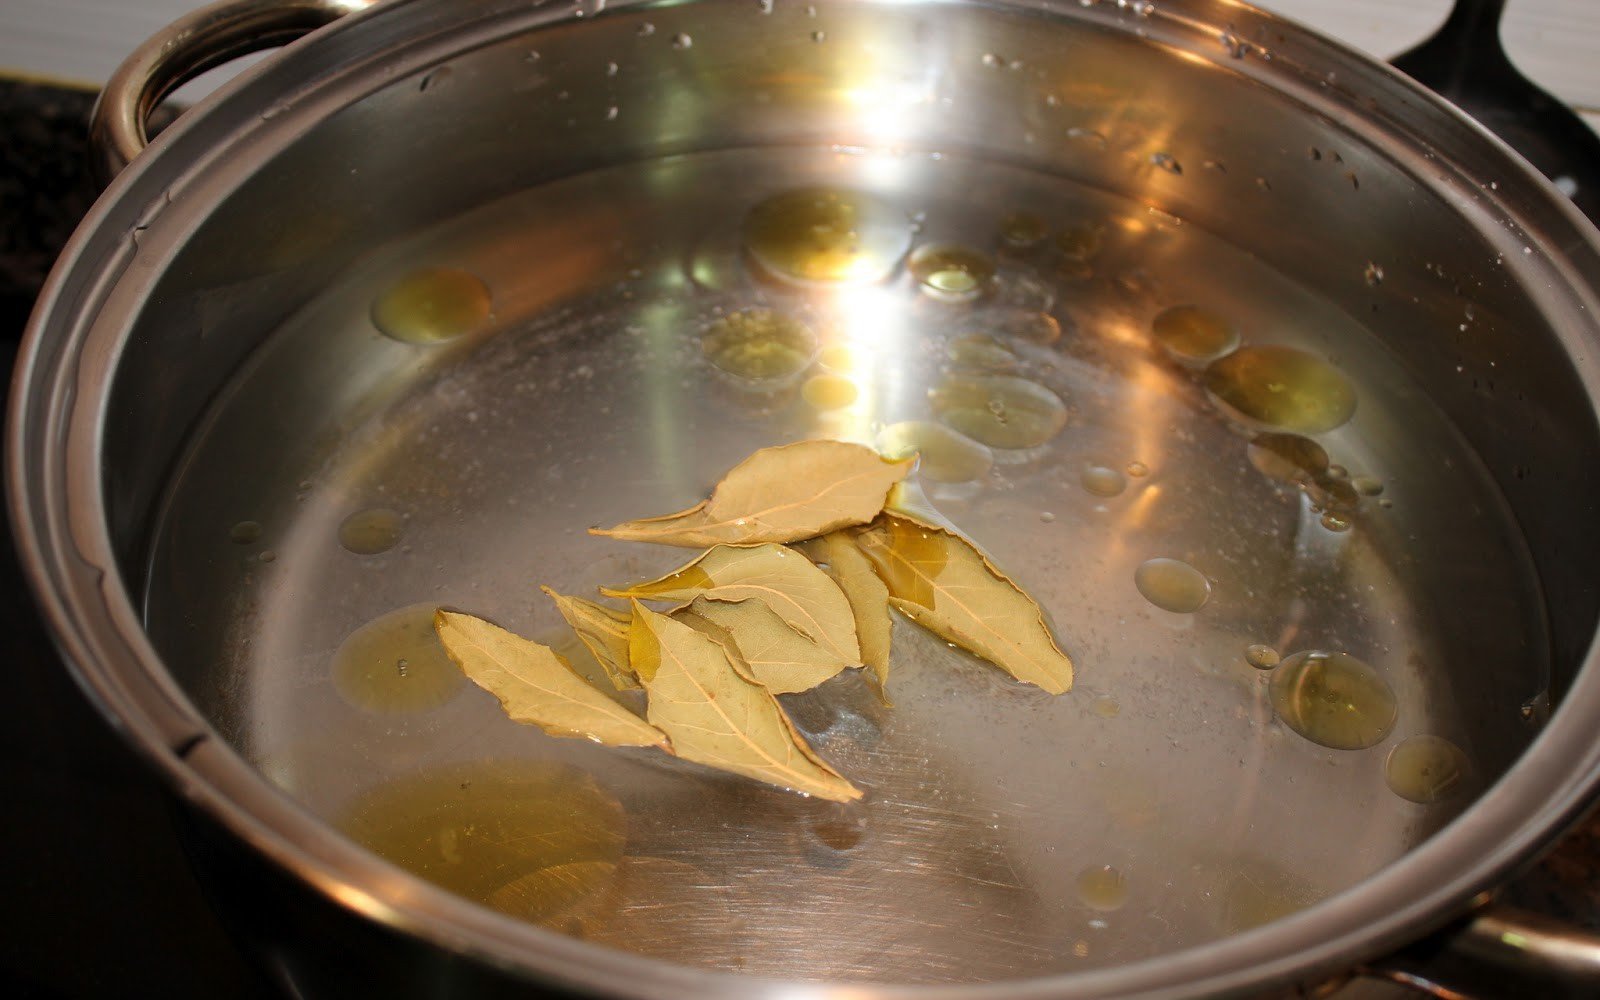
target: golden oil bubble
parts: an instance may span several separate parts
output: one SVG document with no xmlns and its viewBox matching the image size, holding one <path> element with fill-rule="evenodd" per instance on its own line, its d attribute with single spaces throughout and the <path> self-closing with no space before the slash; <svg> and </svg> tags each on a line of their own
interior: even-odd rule
<svg viewBox="0 0 1600 1000">
<path fill-rule="evenodd" d="M 714 322 L 702 332 L 701 347 L 708 360 L 719 369 L 737 377 L 758 381 L 780 379 L 795 375 L 809 367 L 817 351 L 817 340 L 808 326 L 795 317 L 767 308 L 751 308 L 730 313 Z"/>
<path fill-rule="evenodd" d="M 1327 511 L 1320 517 L 1320 524 L 1326 529 L 1332 532 L 1341 533 L 1349 530 L 1352 525 L 1352 521 L 1347 515 L 1333 511 Z"/>
<path fill-rule="evenodd" d="M 417 604 L 388 613 L 354 631 L 336 650 L 330 667 L 335 687 L 343 698 L 356 707 L 382 713 L 418 713 L 445 705 L 458 693 L 464 678 L 460 670 L 448 657 L 434 632 L 433 621 L 437 607 L 431 604 Z"/>
<path fill-rule="evenodd" d="M 958 483 L 979 480 L 988 473 L 993 463 L 993 455 L 987 447 L 937 423 L 918 421 L 907 421 L 889 425 L 879 432 L 876 441 L 877 448 L 886 458 L 899 459 L 916 453 L 919 457 L 917 469 L 919 476 L 935 482 Z"/>
<path fill-rule="evenodd" d="M 229 537 L 231 542 L 241 545 L 248 545 L 259 541 L 263 533 L 262 527 L 258 522 L 251 520 L 245 520 L 236 523 L 230 528 Z"/>
<path fill-rule="evenodd" d="M 1357 476 L 1350 481 L 1358 495 L 1371 497 L 1381 495 L 1385 486 L 1381 480 L 1370 476 Z"/>
<path fill-rule="evenodd" d="M 1356 750 L 1379 744 L 1392 729 L 1397 717 L 1397 700 L 1390 686 L 1373 667 L 1346 653 L 1310 650 L 1296 653 L 1284 659 L 1271 678 L 1270 693 L 1275 713 L 1289 728 L 1315 744 L 1335 749 Z"/>
<path fill-rule="evenodd" d="M 1356 393 L 1344 376 L 1327 362 L 1305 351 L 1279 345 L 1245 346 L 1212 363 L 1205 371 L 1204 384 L 1214 401 L 1231 413 L 1257 423 L 1302 434 L 1321 433 L 1341 426 L 1353 416 L 1356 406 Z"/>
<path fill-rule="evenodd" d="M 1083 223 L 1067 226 L 1059 231 L 1054 241 L 1054 246 L 1066 261 L 1080 263 L 1090 261 L 1099 254 L 1101 248 L 1103 228 L 1096 224 Z"/>
<path fill-rule="evenodd" d="M 426 345 L 450 340 L 478 330 L 489 318 L 492 306 L 490 290 L 483 280 L 466 271 L 454 268 L 429 268 L 411 272 L 393 284 L 374 301 L 370 314 L 374 326 L 385 335 L 400 342 Z"/>
<path fill-rule="evenodd" d="M 1246 662 L 1251 666 L 1260 670 L 1268 670 L 1277 666 L 1281 660 L 1280 655 L 1276 649 L 1266 644 L 1256 643 L 1247 646 L 1244 655 Z"/>
<path fill-rule="evenodd" d="M 1084 869 L 1078 876 L 1076 882 L 1077 897 L 1082 904 L 1097 911 L 1108 912 L 1117 910 L 1126 904 L 1129 893 L 1126 879 L 1122 872 L 1108 864 Z"/>
<path fill-rule="evenodd" d="M 1003 245 L 1010 248 L 1020 250 L 1030 249 L 1042 243 L 1048 237 L 1048 228 L 1043 219 L 1033 214 L 1025 212 L 1017 212 L 1006 216 L 1000 221 L 999 236 Z"/>
<path fill-rule="evenodd" d="M 1401 741 L 1390 751 L 1385 764 L 1385 777 L 1389 788 L 1399 797 L 1418 804 L 1431 804 L 1442 800 L 1459 791 L 1466 775 L 1468 764 L 1466 755 L 1458 746 L 1448 740 L 1432 735 L 1416 735 Z"/>
<path fill-rule="evenodd" d="M 1176 359 L 1187 364 L 1207 364 L 1237 349 L 1240 343 L 1240 335 L 1232 323 L 1217 313 L 1195 305 L 1179 305 L 1164 310 L 1152 320 L 1152 334 L 1157 343 Z"/>
<path fill-rule="evenodd" d="M 855 285 L 880 282 L 892 274 L 911 245 L 911 223 L 900 210 L 879 199 L 860 192 L 825 188 L 806 188 L 776 195 L 754 206 L 745 220 L 744 236 L 747 253 L 758 266 L 777 279 L 801 285 Z"/>
<path fill-rule="evenodd" d="M 1167 611 L 1177 613 L 1193 613 L 1203 607 L 1208 601 L 1211 594 L 1211 585 L 1204 575 L 1187 563 L 1173 558 L 1158 557 L 1147 560 L 1136 568 L 1134 578 L 1137 589 L 1152 604 Z"/>
<path fill-rule="evenodd" d="M 563 930 L 581 932 L 587 922 L 604 923 L 604 900 L 613 885 L 626 840 L 626 819 L 622 807 L 585 773 L 567 765 L 530 761 L 455 764 L 385 784 L 355 800 L 338 824 L 343 832 L 386 860 L 453 893 L 524 920 Z"/>
<path fill-rule="evenodd" d="M 1096 715 L 1103 718 L 1114 718 L 1120 715 L 1120 704 L 1112 697 L 1105 695 L 1100 695 L 1091 700 L 1090 709 Z"/>
<path fill-rule="evenodd" d="M 1321 897 L 1318 891 L 1300 878 L 1268 862 L 1247 858 L 1222 861 L 1217 877 L 1222 881 L 1210 893 L 1220 904 L 1219 921 L 1225 930 L 1235 933 L 1261 926 L 1289 916 L 1314 904 Z"/>
<path fill-rule="evenodd" d="M 1247 451 L 1248 458 L 1253 467 L 1269 478 L 1287 483 L 1302 484 L 1322 476 L 1328 467 L 1329 459 L 1326 450 L 1315 441 L 1299 435 L 1268 432 L 1257 435 L 1249 443 Z"/>
<path fill-rule="evenodd" d="M 1062 331 L 1060 322 L 1048 313 L 1039 310 L 1013 309 L 1002 313 L 989 321 L 988 327 L 996 335 L 1003 338 L 1044 346 L 1054 344 L 1060 339 Z"/>
<path fill-rule="evenodd" d="M 1348 469 L 1344 466 L 1339 464 L 1330 464 L 1326 473 L 1326 478 L 1337 480 L 1348 480 L 1350 476 Z"/>
<path fill-rule="evenodd" d="M 1086 491 L 1096 496 L 1109 497 L 1120 495 L 1126 488 L 1126 478 L 1121 471 L 1104 465 L 1090 464 L 1084 467 L 1080 476 L 1080 482 Z"/>
<path fill-rule="evenodd" d="M 941 301 L 954 302 L 970 301 L 984 294 L 993 284 L 996 271 L 993 259 L 974 249 L 957 245 L 932 245 L 919 248 L 911 254 L 908 266 L 911 274 L 925 293 Z"/>
<path fill-rule="evenodd" d="M 1013 370 L 1019 366 L 1021 360 L 1016 353 L 999 340 L 986 334 L 969 334 L 951 341 L 946 347 L 946 355 L 952 363 L 965 370 L 984 372 L 1004 372 Z"/>
<path fill-rule="evenodd" d="M 857 371 L 867 363 L 861 352 L 847 345 L 837 344 L 825 347 L 819 352 L 817 360 L 820 367 L 833 372 L 847 374 Z"/>
<path fill-rule="evenodd" d="M 1135 460 L 1129 462 L 1125 468 L 1126 474 L 1130 477 L 1137 478 L 1141 478 L 1149 475 L 1150 470 L 1147 464 L 1141 461 Z"/>
<path fill-rule="evenodd" d="M 359 511 L 348 516 L 340 525 L 338 536 L 341 546 L 352 553 L 360 555 L 373 555 L 382 553 L 394 547 L 402 536 L 404 524 L 403 515 L 392 509 L 379 507 Z"/>
<path fill-rule="evenodd" d="M 859 396 L 859 389 L 855 382 L 842 376 L 824 373 L 816 375 L 807 380 L 802 387 L 801 394 L 806 403 L 815 409 L 822 410 L 832 410 L 847 407 L 854 403 Z"/>
<path fill-rule="evenodd" d="M 940 420 L 951 428 L 984 445 L 1009 450 L 1038 447 L 1053 439 L 1067 423 L 1066 405 L 1053 391 L 1032 381 L 1006 375 L 972 375 L 955 373 L 947 377 L 929 393 L 931 403 Z"/>
<path fill-rule="evenodd" d="M 1360 496 L 1353 484 L 1344 479 L 1332 478 L 1324 475 L 1318 477 L 1307 489 L 1307 494 L 1318 509 L 1342 515 L 1352 512 L 1360 506 Z"/>
</svg>

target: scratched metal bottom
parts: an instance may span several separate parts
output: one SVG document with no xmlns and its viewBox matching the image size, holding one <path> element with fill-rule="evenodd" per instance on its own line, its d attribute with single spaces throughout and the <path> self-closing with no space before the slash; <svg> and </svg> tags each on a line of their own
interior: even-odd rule
<svg viewBox="0 0 1600 1000">
<path fill-rule="evenodd" d="M 361 794 L 389 783 L 481 760 L 560 761 L 588 775 L 625 810 L 627 855 L 680 863 L 671 889 L 623 901 L 628 948 L 690 964 L 796 979 L 950 982 L 1004 979 L 1115 964 L 1203 943 L 1297 910 L 1362 880 L 1440 827 L 1507 766 L 1532 735 L 1517 708 L 1543 686 L 1542 610 L 1521 541 L 1479 462 L 1355 320 L 1215 237 L 1111 196 L 1012 168 L 958 159 L 788 151 L 710 153 L 594 173 L 530 191 L 370 257 L 280 330 L 221 398 L 191 448 L 165 506 L 146 593 L 149 631 L 172 669 L 221 732 L 288 793 L 336 824 Z M 685 507 L 752 449 L 813 435 L 869 440 L 884 423 L 930 417 L 925 393 L 945 365 L 944 346 L 1001 304 L 955 307 L 918 296 L 908 275 L 850 293 L 805 295 L 753 280 L 738 261 L 738 223 L 761 196 L 811 182 L 874 190 L 924 219 L 918 240 L 993 246 L 996 220 L 1022 206 L 1046 219 L 1102 222 L 1106 242 L 1090 273 L 1067 274 L 1028 258 L 1004 262 L 1000 297 L 1035 297 L 1067 330 L 1055 347 L 1024 350 L 1025 374 L 1060 394 L 1072 410 L 1066 430 L 1036 453 L 1007 456 L 976 486 L 929 488 L 936 504 L 1042 602 L 1080 671 L 1075 691 L 1053 699 L 897 621 L 889 708 L 856 676 L 786 700 L 799 727 L 868 797 L 849 807 L 816 802 L 639 751 L 608 750 L 509 723 L 489 695 L 468 687 L 441 709 L 407 716 L 364 711 L 339 698 L 328 672 L 333 650 L 357 626 L 418 601 L 455 606 L 550 642 L 559 620 L 535 585 L 578 593 L 667 570 L 690 553 L 589 537 L 586 527 Z M 1328 532 L 1300 493 L 1268 482 L 1246 461 L 1245 437 L 1214 410 L 1189 374 L 1154 353 L 1144 334 L 1159 308 L 1200 301 L 1234 318 L 1249 341 L 1293 343 L 1334 358 L 1361 395 L 1355 420 L 1321 439 L 1337 463 L 1383 480 L 1388 508 L 1366 503 L 1349 532 Z M 1347 650 L 1377 666 L 1398 693 L 1401 721 L 1384 745 L 1355 753 L 1319 748 L 1274 722 L 1263 674 L 1241 658 L 1249 643 Z M 790 310 L 859 350 L 862 399 L 843 411 L 817 412 L 790 388 L 752 393 L 704 362 L 697 333 L 718 311 L 757 303 Z M 498 306 L 492 335 L 423 349 L 381 338 L 366 320 L 371 296 L 404 269 L 429 263 L 465 267 L 488 281 Z M 1386 790 L 1382 762 L 1396 740 L 1423 731 L 1456 740 L 1473 760 L 1471 786 L 1444 805 L 1413 806 Z M 1196 615 L 1171 615 L 1144 602 L 1132 570 L 1155 555 L 1186 559 L 1213 580 L 1214 598 Z M 405 514 L 404 544 L 379 556 L 355 556 L 336 541 L 342 518 L 376 504 Z M 1109 864 L 1126 877 L 1127 902 L 1107 911 L 1080 896 L 1079 873 Z M 1086 463 L 1149 467 L 1115 498 L 1086 493 L 1079 474 Z M 265 532 L 249 551 L 229 543 L 229 525 L 250 518 Z"/>
</svg>

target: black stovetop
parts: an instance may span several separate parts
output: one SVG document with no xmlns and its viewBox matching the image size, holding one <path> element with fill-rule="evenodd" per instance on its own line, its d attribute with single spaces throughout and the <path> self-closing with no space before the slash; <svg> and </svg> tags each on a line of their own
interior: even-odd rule
<svg viewBox="0 0 1600 1000">
<path fill-rule="evenodd" d="M 179 847 L 164 791 L 74 686 L 51 646 L 17 568 L 9 524 L 0 518 L 0 664 L 7 696 L 0 714 L 0 956 L 0 995 L 34 997 L 268 998 L 274 994 L 234 946 L 206 901 Z M 84 135 L 93 93 L 0 80 L 0 376 L 8 375 L 23 327 L 49 266 L 94 199 Z M 1592 822 L 1506 892 L 1516 901 L 1600 930 L 1600 822 Z"/>
<path fill-rule="evenodd" d="M 0 715 L 0 992 L 11 997 L 71 997 L 264 998 L 271 995 L 233 946 L 204 900 L 175 838 L 165 793 L 75 687 L 52 648 L 17 568 L 9 522 L 0 519 L 0 664 L 6 693 Z M 0 82 L 0 375 L 7 377 L 29 312 L 49 266 L 96 194 L 86 172 L 85 124 L 92 93 Z"/>
</svg>

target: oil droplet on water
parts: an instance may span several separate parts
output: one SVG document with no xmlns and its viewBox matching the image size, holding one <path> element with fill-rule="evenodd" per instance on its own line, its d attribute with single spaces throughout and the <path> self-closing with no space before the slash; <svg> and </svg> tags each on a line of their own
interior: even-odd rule
<svg viewBox="0 0 1600 1000">
<path fill-rule="evenodd" d="M 1390 733 L 1397 716 L 1397 702 L 1391 687 L 1373 667 L 1346 653 L 1315 651 L 1298 652 L 1284 659 L 1273 675 L 1269 690 L 1276 715 L 1290 728 L 1311 742 L 1334 749 L 1357 750 L 1377 745 Z"/>
<path fill-rule="evenodd" d="M 1326 432 L 1342 425 L 1354 415 L 1357 397 L 1351 385 L 1337 369 L 1310 353 L 1281 345 L 1245 346 L 1211 364 L 1204 373 L 1205 386 L 1213 399 L 1231 412 L 1261 424 L 1305 434 Z"/>
<path fill-rule="evenodd" d="M 1102 228 L 1098 225 L 1085 223 L 1066 226 L 1058 233 L 1054 242 L 1057 250 L 1067 260 L 1077 262 L 1086 262 L 1098 255 L 1101 246 Z"/>
<path fill-rule="evenodd" d="M 1204 575 L 1187 563 L 1172 558 L 1158 557 L 1146 561 L 1136 568 L 1134 579 L 1137 589 L 1152 604 L 1167 611 L 1178 613 L 1191 613 L 1197 611 L 1208 602 L 1211 592 L 1211 585 Z"/>
<path fill-rule="evenodd" d="M 1351 482 L 1357 493 L 1363 496 L 1378 496 L 1383 492 L 1384 486 L 1381 480 L 1370 476 L 1357 476 Z"/>
<path fill-rule="evenodd" d="M 1061 325 L 1054 317 L 1045 312 L 1035 310 L 1015 309 L 1003 314 L 990 322 L 989 327 L 998 336 L 1047 347 L 1061 338 Z"/>
<path fill-rule="evenodd" d="M 1051 440 L 1065 426 L 1068 411 L 1060 397 L 1046 387 L 1022 378 L 1000 375 L 974 375 L 953 373 L 929 392 L 930 401 L 940 420 L 953 429 L 980 443 L 999 449 L 1023 449 L 1041 446 Z"/>
<path fill-rule="evenodd" d="M 1324 448 L 1315 441 L 1298 435 L 1277 433 L 1263 433 L 1252 439 L 1247 449 L 1248 459 L 1259 472 L 1272 479 L 1295 484 L 1316 480 L 1324 475 L 1329 465 L 1329 458 Z"/>
<path fill-rule="evenodd" d="M 909 270 L 924 292 L 939 300 L 953 302 L 970 301 L 985 293 L 993 283 L 996 271 L 994 263 L 989 257 L 974 249 L 957 245 L 932 245 L 918 248 L 909 259 Z"/>
<path fill-rule="evenodd" d="M 385 859 L 442 888 L 509 915 L 580 936 L 606 922 L 617 902 L 613 891 L 625 844 L 626 817 L 620 804 L 584 772 L 565 765 L 533 761 L 461 763 L 394 781 L 360 796 L 337 824 L 347 835 Z"/>
<path fill-rule="evenodd" d="M 806 325 L 794 317 L 766 308 L 751 308 L 728 314 L 711 324 L 702 334 L 701 345 L 703 353 L 716 367 L 735 376 L 755 380 L 776 379 L 794 375 L 809 367 L 817 349 L 817 339 Z"/>
<path fill-rule="evenodd" d="M 1195 305 L 1179 305 L 1164 310 L 1152 320 L 1152 333 L 1157 343 L 1179 361 L 1194 364 L 1207 364 L 1237 349 L 1240 343 L 1240 335 L 1231 322 L 1211 311 Z"/>
<path fill-rule="evenodd" d="M 1443 800 L 1458 790 L 1467 770 L 1466 754 L 1451 741 L 1432 735 L 1416 735 L 1403 740 L 1392 749 L 1385 763 L 1385 775 L 1388 786 L 1398 796 L 1414 803 L 1429 804 Z"/>
<path fill-rule="evenodd" d="M 1246 662 L 1257 669 L 1264 670 L 1272 669 L 1280 663 L 1281 657 L 1277 650 L 1266 644 L 1257 643 L 1247 646 L 1244 654 Z"/>
<path fill-rule="evenodd" d="M 415 344 L 433 344 L 453 339 L 478 329 L 490 316 L 492 300 L 488 286 L 478 277 L 466 271 L 453 268 L 429 268 L 411 272 L 392 285 L 375 300 L 371 309 L 371 320 L 380 332 L 397 341 Z"/>
<path fill-rule="evenodd" d="M 865 359 L 853 348 L 847 345 L 832 345 L 822 349 L 817 359 L 820 366 L 830 371 L 847 374 L 857 371 L 866 364 Z"/>
<path fill-rule="evenodd" d="M 877 436 L 877 449 L 889 459 L 901 459 L 914 453 L 919 456 L 917 468 L 919 476 L 936 482 L 957 483 L 978 480 L 988 473 L 993 463 L 993 456 L 987 447 L 939 424 L 921 421 L 907 421 L 886 426 Z"/>
<path fill-rule="evenodd" d="M 1020 359 L 1015 352 L 995 338 L 986 334 L 969 334 L 950 342 L 946 349 L 946 355 L 952 363 L 963 369 L 981 372 L 1003 372 L 1015 369 L 1020 364 Z"/>
<path fill-rule="evenodd" d="M 859 390 L 855 382 L 842 376 L 830 374 L 818 374 L 807 380 L 802 387 L 802 398 L 812 407 L 819 410 L 831 410 L 846 407 L 855 402 L 859 395 Z"/>
<path fill-rule="evenodd" d="M 257 541 L 262 537 L 263 531 L 262 526 L 257 522 L 250 520 L 244 520 L 233 525 L 229 533 L 230 541 L 236 544 L 245 545 L 251 544 Z"/>
<path fill-rule="evenodd" d="M 340 695 L 357 708 L 386 713 L 418 713 L 442 706 L 452 699 L 463 684 L 463 674 L 448 657 L 434 632 L 433 621 L 436 605 L 420 604 L 393 611 L 357 629 L 337 648 L 331 666 L 333 681 Z"/>
<path fill-rule="evenodd" d="M 777 279 L 803 285 L 830 284 L 861 284 L 882 281 L 891 274 L 910 247 L 911 231 L 908 219 L 896 208 L 867 194 L 846 190 L 811 188 L 782 193 L 757 204 L 745 219 L 744 236 L 747 253 L 763 270 Z"/>
<path fill-rule="evenodd" d="M 1121 494 L 1126 489 L 1126 478 L 1122 472 L 1108 466 L 1089 464 L 1084 467 L 1081 474 L 1081 484 L 1086 491 L 1096 496 L 1111 497 Z"/>
<path fill-rule="evenodd" d="M 1331 532 L 1340 533 L 1347 531 L 1351 528 L 1352 523 L 1349 517 L 1341 513 L 1333 511 L 1327 511 L 1320 517 L 1320 522 L 1323 527 Z"/>
<path fill-rule="evenodd" d="M 404 521 L 400 512 L 382 507 L 363 510 L 350 515 L 341 524 L 338 534 L 340 544 L 347 550 L 358 555 L 374 555 L 387 551 L 396 545 L 401 537 Z"/>
<path fill-rule="evenodd" d="M 1026 212 L 1018 212 L 1009 215 L 1001 220 L 999 231 L 1000 239 L 1005 246 L 1016 249 L 1028 249 L 1036 246 L 1044 241 L 1049 233 L 1044 220 L 1037 216 Z"/>
<path fill-rule="evenodd" d="M 1108 865 L 1087 867 L 1079 874 L 1076 884 L 1078 898 L 1085 906 L 1098 911 L 1107 912 L 1119 910 L 1128 900 L 1128 889 L 1125 876 L 1117 869 Z"/>
<path fill-rule="evenodd" d="M 1147 476 L 1150 470 L 1146 463 L 1136 460 L 1128 463 L 1125 469 L 1127 475 L 1136 478 L 1141 478 Z"/>
</svg>

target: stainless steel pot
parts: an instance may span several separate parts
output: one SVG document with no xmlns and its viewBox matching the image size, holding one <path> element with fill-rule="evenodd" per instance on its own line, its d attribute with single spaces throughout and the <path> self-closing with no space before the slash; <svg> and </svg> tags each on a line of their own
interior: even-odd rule
<svg viewBox="0 0 1600 1000">
<path fill-rule="evenodd" d="M 202 858 L 264 886 L 247 924 L 279 943 L 277 964 L 296 988 L 511 989 L 534 982 L 624 996 L 1173 996 L 1325 988 L 1359 966 L 1418 981 L 1384 956 L 1461 917 L 1579 816 L 1600 781 L 1600 668 L 1594 664 L 1600 538 L 1587 523 L 1600 448 L 1596 419 L 1600 235 L 1505 147 L 1397 74 L 1277 18 L 1228 2 L 543 4 L 400 0 L 376 4 L 224 2 L 141 50 L 109 89 L 96 129 L 116 178 L 59 263 L 35 315 L 12 398 L 7 485 L 23 559 L 72 669 L 103 711 L 167 777 L 203 832 Z M 783 292 L 728 286 L 726 191 L 818 182 L 931 192 L 927 225 L 964 236 L 961 207 L 1003 189 L 1026 204 L 1049 204 L 1057 180 L 1121 222 L 1102 258 L 1113 279 L 1061 307 L 1090 349 L 1047 365 L 1087 406 L 1097 390 L 1135 416 L 1095 447 L 1165 448 L 1151 431 L 1206 404 L 1180 372 L 1140 357 L 1138 316 L 1168 288 L 1212 297 L 1253 329 L 1312 315 L 1330 331 L 1306 337 L 1371 383 L 1355 433 L 1330 441 L 1364 462 L 1419 471 L 1388 494 L 1416 520 L 1361 522 L 1377 557 L 1335 572 L 1340 587 L 1385 582 L 1397 603 L 1283 612 L 1297 628 L 1418 651 L 1391 672 L 1406 713 L 1468 745 L 1481 779 L 1474 798 L 1446 811 L 1398 813 L 1375 806 L 1376 760 L 1300 750 L 1257 760 L 1247 797 L 1225 771 L 1237 749 L 1281 739 L 1245 716 L 1266 697 L 1239 663 L 1154 682 L 1136 670 L 1220 643 L 1261 609 L 1248 601 L 1192 630 L 1113 592 L 1127 554 L 1073 568 L 1110 596 L 1050 583 L 1073 553 L 1017 508 L 970 502 L 975 533 L 1040 591 L 1080 655 L 1087 691 L 1128 701 L 1126 727 L 1109 735 L 1029 701 L 946 662 L 970 696 L 1050 723 L 1050 755 L 1152 760 L 1144 806 L 1047 760 L 1017 724 L 950 723 L 939 739 L 1027 767 L 976 773 L 1017 780 L 998 800 L 949 780 L 935 791 L 968 796 L 927 823 L 844 816 L 870 830 L 856 873 L 888 907 L 855 924 L 848 844 L 807 868 L 783 836 L 820 823 L 802 804 L 625 762 L 617 784 L 662 789 L 668 827 L 727 812 L 695 857 L 751 858 L 759 977 L 708 971 L 606 949 L 507 918 L 415 878 L 331 831 L 328 813 L 415 745 L 468 759 L 509 745 L 477 701 L 419 723 L 354 716 L 333 697 L 325 658 L 353 623 L 409 601 L 451 601 L 528 622 L 526 542 L 546 572 L 585 577 L 576 543 L 541 541 L 639 506 L 641 493 L 691 496 L 718 467 L 766 439 L 827 430 L 793 424 L 783 395 L 698 384 L 674 339 L 720 309 Z M 1103 792 L 1097 847 L 1139 842 L 1150 871 L 1187 827 L 1247 840 L 1259 836 L 1329 875 L 1299 913 L 1209 937 L 1152 903 L 1172 937 L 1127 917 L 1126 958 L 1074 970 L 1058 910 L 1023 903 L 1054 871 L 1010 840 L 1021 815 L 1043 840 L 1087 822 L 1078 807 L 1017 814 L 1033 779 Z M 376 337 L 358 307 L 408 262 L 447 257 L 493 278 L 496 333 L 425 352 Z M 796 710 L 809 727 L 882 781 L 875 802 L 921 817 L 938 751 L 904 764 L 891 720 L 848 692 Z M 1582 996 L 1600 967 L 1594 944 L 1492 908 L 1455 929 L 1468 951 L 1538 958 L 1560 987 Z M 142 116 L 184 75 L 336 19 L 240 79 L 138 154 Z M 421 552 L 350 565 L 329 541 L 339 517 L 384 488 L 404 495 Z M 1261 487 L 1229 544 L 1260 553 L 1247 529 L 1292 509 Z M 1006 486 L 1033 504 L 1029 477 L 1065 459 L 1013 455 Z M 228 523 L 258 520 L 279 551 L 229 549 Z M 1244 447 L 1226 420 L 1189 429 L 1199 451 Z M 869 340 L 900 321 L 857 304 L 841 322 Z M 897 706 L 898 718 L 955 718 L 936 690 Z M 309 960 L 320 940 L 359 943 L 330 977 Z M 1181 479 L 1175 459 L 1168 486 L 1234 484 L 1243 463 Z M 1151 879 L 1151 898 L 1207 894 L 1206 881 Z M 1148 623 L 1136 638 L 1092 636 L 1120 614 Z M 1121 364 L 1148 380 L 1108 388 L 1096 373 Z M 711 247 L 687 267 L 658 268 L 680 245 Z M 532 482 L 564 478 L 584 507 Z M 1088 503 L 1064 522 L 1088 545 Z M 589 750 L 530 750 L 587 766 Z M 500 503 L 536 497 L 513 517 Z"/>
</svg>

